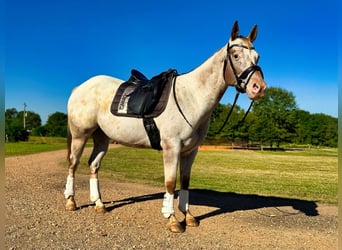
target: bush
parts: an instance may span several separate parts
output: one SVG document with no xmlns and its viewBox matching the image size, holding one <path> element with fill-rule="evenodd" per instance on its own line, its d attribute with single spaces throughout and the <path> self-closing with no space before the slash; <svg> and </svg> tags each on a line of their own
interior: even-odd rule
<svg viewBox="0 0 342 250">
<path fill-rule="evenodd" d="M 27 141 L 28 141 L 29 135 L 29 133 L 24 129 L 20 126 L 12 126 L 5 129 L 6 136 L 6 140 L 11 141 L 9 142 Z"/>
</svg>

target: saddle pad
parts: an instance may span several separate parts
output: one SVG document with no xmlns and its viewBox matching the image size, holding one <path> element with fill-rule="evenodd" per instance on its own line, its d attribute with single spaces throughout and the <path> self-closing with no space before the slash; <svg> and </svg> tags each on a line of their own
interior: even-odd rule
<svg viewBox="0 0 342 250">
<path fill-rule="evenodd" d="M 159 116 L 165 109 L 169 99 L 170 91 L 172 84 L 172 77 L 170 77 L 168 81 L 167 81 L 163 90 L 161 96 L 152 113 L 148 114 L 140 115 L 132 112 L 128 107 L 128 103 L 132 93 L 136 89 L 136 84 L 132 83 L 128 81 L 121 84 L 118 89 L 113 99 L 111 107 L 111 112 L 113 115 L 120 116 L 139 118 L 145 117 L 146 118 L 151 118 Z"/>
</svg>

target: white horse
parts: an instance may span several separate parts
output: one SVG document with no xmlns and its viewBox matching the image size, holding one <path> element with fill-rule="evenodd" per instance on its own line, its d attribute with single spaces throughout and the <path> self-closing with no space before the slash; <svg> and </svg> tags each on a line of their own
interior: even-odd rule
<svg viewBox="0 0 342 250">
<path fill-rule="evenodd" d="M 251 100 L 262 98 L 266 88 L 261 69 L 257 65 L 259 56 L 252 44 L 257 35 L 257 26 L 255 25 L 247 37 L 238 36 L 239 28 L 236 21 L 233 26 L 228 44 L 219 50 L 202 64 L 191 72 L 177 76 L 173 84 L 177 84 L 171 91 L 169 101 L 163 113 L 154 119 L 160 133 L 160 142 L 163 152 L 164 171 L 166 192 L 164 198 L 161 211 L 164 217 L 168 219 L 167 228 L 173 232 L 183 232 L 184 228 L 175 216 L 174 203 L 174 196 L 176 185 L 176 177 L 178 165 L 180 169 L 180 187 L 178 208 L 184 214 L 186 226 L 198 226 L 199 224 L 195 217 L 189 212 L 189 196 L 188 192 L 191 168 L 199 147 L 206 135 L 211 114 L 225 92 L 228 86 L 235 86 L 239 90 L 246 93 Z M 136 147 L 151 147 L 150 142 L 143 125 L 142 119 L 117 116 L 113 115 L 110 111 L 112 100 L 119 86 L 124 81 L 108 76 L 95 76 L 73 90 L 68 102 L 68 151 L 69 169 L 64 193 L 66 200 L 66 210 L 76 210 L 75 193 L 75 172 L 85 145 L 89 138 L 93 137 L 94 147 L 88 163 L 90 168 L 90 200 L 95 203 L 95 210 L 99 212 L 105 212 L 106 208 L 102 202 L 99 188 L 98 173 L 100 163 L 108 148 L 109 142 L 114 140 L 124 145 Z M 175 93 L 177 101 L 172 97 Z"/>
</svg>

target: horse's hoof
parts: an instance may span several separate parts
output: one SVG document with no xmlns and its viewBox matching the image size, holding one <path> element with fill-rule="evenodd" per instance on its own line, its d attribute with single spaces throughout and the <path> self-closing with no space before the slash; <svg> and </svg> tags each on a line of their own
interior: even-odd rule
<svg viewBox="0 0 342 250">
<path fill-rule="evenodd" d="M 184 229 L 180 223 L 175 216 L 176 215 L 171 215 L 168 220 L 167 227 L 171 232 L 176 233 L 183 233 L 184 231 Z"/>
<path fill-rule="evenodd" d="M 74 197 L 70 196 L 72 197 L 70 197 L 67 199 L 66 208 L 65 206 L 66 211 L 75 211 L 77 209 L 75 199 L 74 201 Z"/>
<path fill-rule="evenodd" d="M 191 211 L 187 211 L 185 218 L 186 226 L 193 227 L 197 227 L 199 226 L 199 222 L 198 221 L 190 212 Z"/>
<path fill-rule="evenodd" d="M 95 212 L 98 213 L 106 213 L 107 211 L 105 206 L 103 205 L 101 206 L 95 206 Z"/>
</svg>

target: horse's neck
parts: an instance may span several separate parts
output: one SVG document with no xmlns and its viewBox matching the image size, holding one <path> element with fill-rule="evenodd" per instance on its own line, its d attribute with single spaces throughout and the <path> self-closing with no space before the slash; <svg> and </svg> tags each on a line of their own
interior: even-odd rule
<svg viewBox="0 0 342 250">
<path fill-rule="evenodd" d="M 179 77 L 179 88 L 181 88 L 177 94 L 178 95 L 182 95 L 182 99 L 188 100 L 186 107 L 191 107 L 193 119 L 200 119 L 204 116 L 209 116 L 220 100 L 225 91 L 228 87 L 224 80 L 223 73 L 224 61 L 226 57 L 226 46 L 224 46 L 197 68 L 190 72 Z"/>
</svg>

